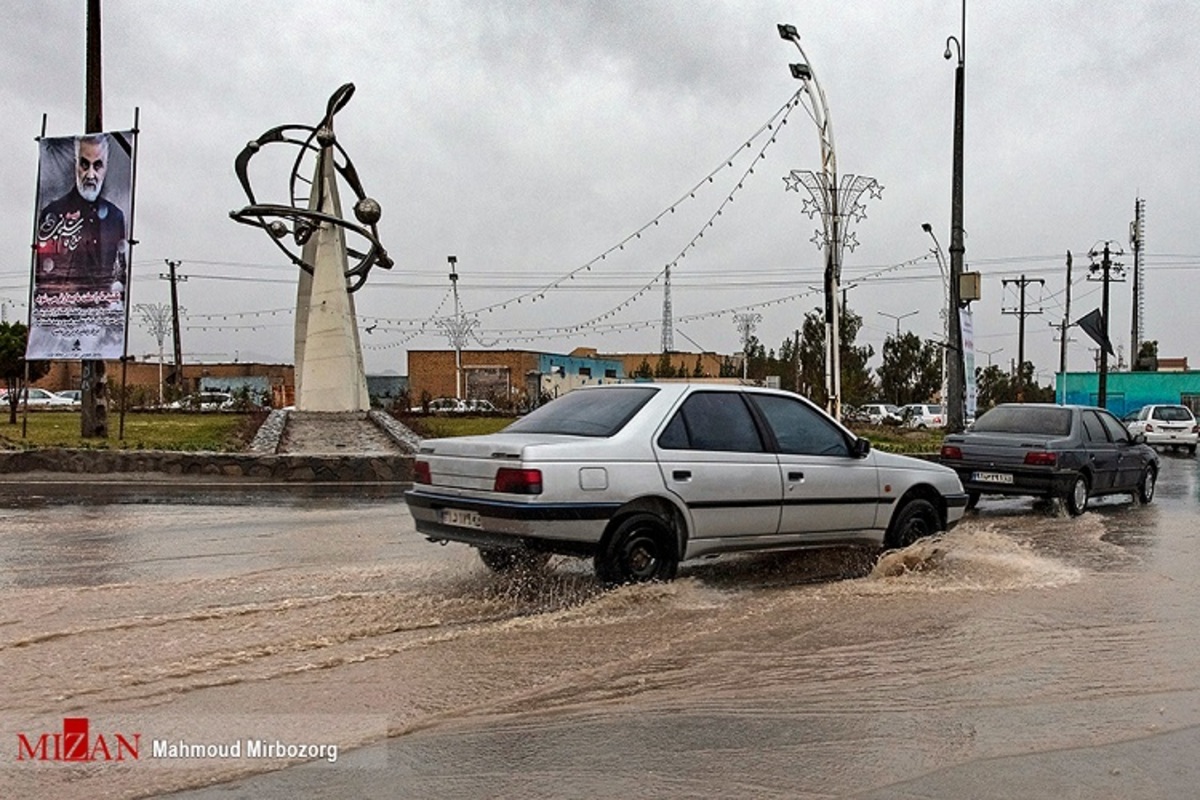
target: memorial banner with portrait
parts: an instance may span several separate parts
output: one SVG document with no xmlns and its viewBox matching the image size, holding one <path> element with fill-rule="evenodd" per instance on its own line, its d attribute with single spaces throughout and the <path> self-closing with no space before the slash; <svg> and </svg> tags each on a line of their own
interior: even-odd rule
<svg viewBox="0 0 1200 800">
<path fill-rule="evenodd" d="M 26 359 L 116 359 L 124 356 L 127 318 L 126 307 L 128 289 L 134 133 L 127 131 L 41 139 L 39 143 L 39 168 L 29 332 Z"/>
</svg>

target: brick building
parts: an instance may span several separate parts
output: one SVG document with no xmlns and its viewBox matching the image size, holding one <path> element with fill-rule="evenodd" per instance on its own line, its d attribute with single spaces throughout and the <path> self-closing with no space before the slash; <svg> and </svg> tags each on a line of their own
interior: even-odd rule
<svg viewBox="0 0 1200 800">
<path fill-rule="evenodd" d="M 461 354 L 461 396 L 465 399 L 487 399 L 502 407 L 520 407 L 532 405 L 535 398 L 554 397 L 580 386 L 631 380 L 634 373 L 645 361 L 653 371 L 662 359 L 661 353 L 600 354 L 593 348 L 580 347 L 568 354 L 560 354 L 520 350 L 464 350 Z M 409 350 L 408 355 L 408 387 L 410 402 L 415 406 L 436 398 L 457 396 L 459 383 L 455 352 L 451 350 Z M 717 378 L 725 357 L 714 353 L 672 353 L 669 358 L 674 369 L 691 377 L 699 361 L 704 378 Z"/>
</svg>

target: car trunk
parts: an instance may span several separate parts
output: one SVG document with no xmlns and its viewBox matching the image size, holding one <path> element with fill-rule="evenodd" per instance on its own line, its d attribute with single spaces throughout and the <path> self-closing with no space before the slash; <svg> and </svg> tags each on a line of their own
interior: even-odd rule
<svg viewBox="0 0 1200 800">
<path fill-rule="evenodd" d="M 459 437 L 427 440 L 422 443 L 417 459 L 429 463 L 432 486 L 438 489 L 446 488 L 488 492 L 492 492 L 497 471 L 502 467 L 521 467 L 525 461 L 535 457 L 542 461 L 568 459 L 572 448 L 580 443 L 580 437 L 542 434 L 518 434 Z"/>
<path fill-rule="evenodd" d="M 1042 434 L 972 432 L 970 436 L 962 439 L 955 437 L 947 437 L 944 445 L 957 447 L 961 450 L 963 463 L 1013 467 L 1023 465 L 1027 452 L 1051 450 L 1063 445 L 1069 440 L 1059 437 L 1049 436 Z"/>
</svg>

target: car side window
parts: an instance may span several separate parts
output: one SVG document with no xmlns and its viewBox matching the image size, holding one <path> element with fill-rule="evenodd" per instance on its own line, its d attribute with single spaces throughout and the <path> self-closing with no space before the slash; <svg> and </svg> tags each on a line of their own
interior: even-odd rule
<svg viewBox="0 0 1200 800">
<path fill-rule="evenodd" d="M 1100 420 L 1096 412 L 1089 410 L 1082 412 L 1082 419 L 1086 440 L 1096 443 L 1108 443 L 1108 437 Z"/>
<path fill-rule="evenodd" d="M 765 452 L 765 448 L 749 409 L 739 394 L 732 392 L 697 392 L 688 397 L 659 437 L 658 444 L 665 449 L 685 449 L 730 452 Z"/>
<path fill-rule="evenodd" d="M 1100 413 L 1099 417 L 1107 431 L 1112 441 L 1121 444 L 1128 444 L 1130 440 L 1128 431 L 1122 423 L 1109 413 Z"/>
<path fill-rule="evenodd" d="M 767 395 L 750 395 L 752 401 L 765 416 L 782 452 L 787 454 L 849 456 L 849 448 L 844 433 L 825 417 L 801 401 L 779 396 Z"/>
</svg>

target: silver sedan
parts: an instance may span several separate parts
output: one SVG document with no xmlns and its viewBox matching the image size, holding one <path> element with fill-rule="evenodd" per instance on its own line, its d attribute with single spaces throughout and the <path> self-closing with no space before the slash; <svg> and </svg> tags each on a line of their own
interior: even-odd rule
<svg viewBox="0 0 1200 800">
<path fill-rule="evenodd" d="M 554 553 L 591 557 L 600 580 L 611 583 L 672 579 L 681 560 L 728 552 L 777 550 L 850 544 L 899 547 L 954 525 L 964 513 L 967 497 L 954 471 L 935 463 L 877 451 L 802 396 L 782 391 L 730 385 L 636 383 L 581 388 L 564 395 L 493 435 L 425 440 L 415 462 L 414 488 L 405 495 L 418 531 L 431 540 L 463 542 L 478 548 L 483 562 L 497 571 L 544 560 Z"/>
</svg>

